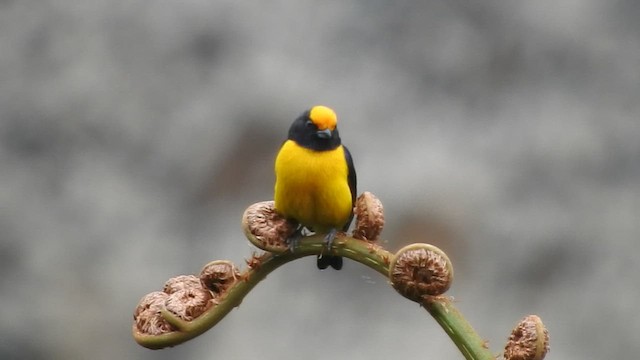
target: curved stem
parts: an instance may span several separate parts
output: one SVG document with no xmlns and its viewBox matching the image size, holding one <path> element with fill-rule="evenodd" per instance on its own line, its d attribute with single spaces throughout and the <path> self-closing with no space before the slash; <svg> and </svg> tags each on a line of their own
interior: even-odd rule
<svg viewBox="0 0 640 360">
<path fill-rule="evenodd" d="M 155 349 L 178 345 L 191 339 L 205 332 L 214 326 L 234 308 L 240 305 L 245 296 L 262 280 L 270 273 L 282 265 L 297 258 L 309 255 L 296 252 L 295 255 L 291 253 L 286 253 L 290 256 L 282 256 L 266 253 L 260 257 L 259 267 L 254 268 L 250 268 L 240 275 L 241 280 L 236 283 L 231 287 L 223 298 L 219 299 L 219 303 L 206 311 L 197 318 L 189 322 L 182 320 L 166 310 L 162 311 L 162 316 L 172 325 L 178 329 L 177 331 L 159 335 L 152 335 L 142 334 L 134 330 L 134 338 L 141 345 L 148 348 Z"/>
<path fill-rule="evenodd" d="M 149 335 L 140 333 L 134 328 L 133 334 L 135 339 L 139 344 L 148 348 L 155 349 L 178 345 L 191 339 L 203 333 L 215 325 L 234 308 L 240 305 L 245 296 L 261 281 L 270 273 L 282 265 L 305 256 L 316 255 L 327 252 L 323 234 L 303 238 L 293 251 L 286 251 L 280 254 L 268 253 L 255 257 L 250 261 L 251 266 L 241 274 L 240 280 L 233 285 L 219 302 L 193 321 L 188 322 L 178 318 L 166 310 L 162 312 L 163 317 L 179 330 L 161 335 Z M 475 359 L 489 360 L 495 358 L 486 347 L 485 343 L 448 299 L 441 297 L 426 298 L 423 304 L 427 310 L 443 328 L 468 360 Z M 388 277 L 390 260 L 394 255 L 379 246 L 347 236 L 337 236 L 330 250 L 331 254 L 346 257 L 370 267 L 384 276 Z"/>
<path fill-rule="evenodd" d="M 423 305 L 427 311 L 431 314 L 449 336 L 467 360 L 495 360 L 495 356 L 489 351 L 486 341 L 480 337 L 459 311 L 453 305 L 450 299 L 444 296 L 429 297 L 423 301 Z"/>
</svg>

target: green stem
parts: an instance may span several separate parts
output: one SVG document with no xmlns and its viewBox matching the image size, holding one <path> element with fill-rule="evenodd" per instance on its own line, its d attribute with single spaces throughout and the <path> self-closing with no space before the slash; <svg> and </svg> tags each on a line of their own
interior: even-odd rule
<svg viewBox="0 0 640 360">
<path fill-rule="evenodd" d="M 465 357 L 468 360 L 495 360 L 495 356 L 490 352 L 487 346 L 487 342 L 479 336 L 469 323 L 457 309 L 453 305 L 450 299 L 444 296 L 426 298 L 423 304 L 426 309 L 442 327 Z"/>
<path fill-rule="evenodd" d="M 152 349 L 158 349 L 177 345 L 187 341 L 205 332 L 214 326 L 234 308 L 240 305 L 245 296 L 262 280 L 270 273 L 285 263 L 310 254 L 304 254 L 296 252 L 295 255 L 291 253 L 284 254 L 281 256 L 267 253 L 261 257 L 260 266 L 256 268 L 249 268 L 240 276 L 240 280 L 233 285 L 222 299 L 219 299 L 219 303 L 206 311 L 197 318 L 189 322 L 182 320 L 169 311 L 163 310 L 162 315 L 169 323 L 178 329 L 177 331 L 159 335 L 152 335 L 142 334 L 134 331 L 134 338 L 140 345 Z"/>
<path fill-rule="evenodd" d="M 240 276 L 240 280 L 233 285 L 219 302 L 193 321 L 188 322 L 181 319 L 166 310 L 162 312 L 163 317 L 179 330 L 161 335 L 153 335 L 141 334 L 134 329 L 133 334 L 135 339 L 139 344 L 148 348 L 155 349 L 178 345 L 200 335 L 214 326 L 235 307 L 239 306 L 246 295 L 261 281 L 270 273 L 279 267 L 291 261 L 307 256 L 320 254 L 327 251 L 323 234 L 303 238 L 292 252 L 288 251 L 279 254 L 267 253 L 257 258 L 254 266 L 249 268 Z M 449 300 L 442 296 L 426 299 L 423 305 L 442 327 L 467 359 L 495 359 L 484 342 Z M 351 237 L 340 236 L 335 239 L 330 254 L 346 257 L 363 264 L 388 277 L 390 260 L 395 255 L 380 247 Z"/>
</svg>

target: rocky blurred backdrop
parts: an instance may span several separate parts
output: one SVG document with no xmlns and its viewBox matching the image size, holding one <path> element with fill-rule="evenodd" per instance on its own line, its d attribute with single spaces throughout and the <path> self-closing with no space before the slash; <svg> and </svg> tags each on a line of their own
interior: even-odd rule
<svg viewBox="0 0 640 360">
<path fill-rule="evenodd" d="M 172 275 L 197 273 L 208 260 L 229 259 L 239 264 L 253 251 L 239 229 L 242 212 L 251 203 L 272 198 L 274 156 L 293 118 L 313 104 L 327 104 L 338 112 L 342 137 L 354 156 L 361 191 L 373 191 L 384 203 L 387 216 L 384 245 L 393 250 L 412 242 L 431 242 L 448 252 L 455 266 L 457 277 L 449 294 L 494 351 L 500 352 L 513 325 L 529 312 L 541 315 L 551 333 L 551 359 L 627 359 L 638 357 L 640 272 L 640 3 L 633 1 L 380 1 L 141 1 L 137 0 L 53 1 L 2 0 L 0 8 L 0 358 L 5 359 L 375 359 L 462 358 L 455 346 L 424 310 L 396 294 L 382 277 L 358 263 L 346 262 L 344 271 L 317 271 L 314 258 L 298 260 L 269 276 L 220 324 L 193 341 L 168 350 L 152 351 L 138 346 L 130 335 L 133 308 L 145 293 L 158 289 Z"/>
</svg>

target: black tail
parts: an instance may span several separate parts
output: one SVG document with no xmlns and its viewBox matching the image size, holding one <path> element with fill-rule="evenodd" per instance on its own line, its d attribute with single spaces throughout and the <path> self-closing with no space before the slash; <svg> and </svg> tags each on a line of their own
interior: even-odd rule
<svg viewBox="0 0 640 360">
<path fill-rule="evenodd" d="M 317 267 L 322 270 L 326 269 L 329 266 L 336 270 L 340 270 L 341 269 L 343 265 L 343 261 L 342 257 L 338 256 L 319 255 L 317 259 Z"/>
</svg>

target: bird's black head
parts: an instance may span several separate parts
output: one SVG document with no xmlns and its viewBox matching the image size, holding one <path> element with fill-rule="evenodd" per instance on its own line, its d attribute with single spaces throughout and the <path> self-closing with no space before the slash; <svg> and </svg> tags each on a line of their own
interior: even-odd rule
<svg viewBox="0 0 640 360">
<path fill-rule="evenodd" d="M 336 149 L 341 143 L 337 126 L 337 116 L 333 110 L 325 106 L 318 105 L 313 107 L 302 114 L 294 121 L 289 130 L 288 139 L 294 141 L 299 145 L 306 148 L 319 151 Z"/>
</svg>

